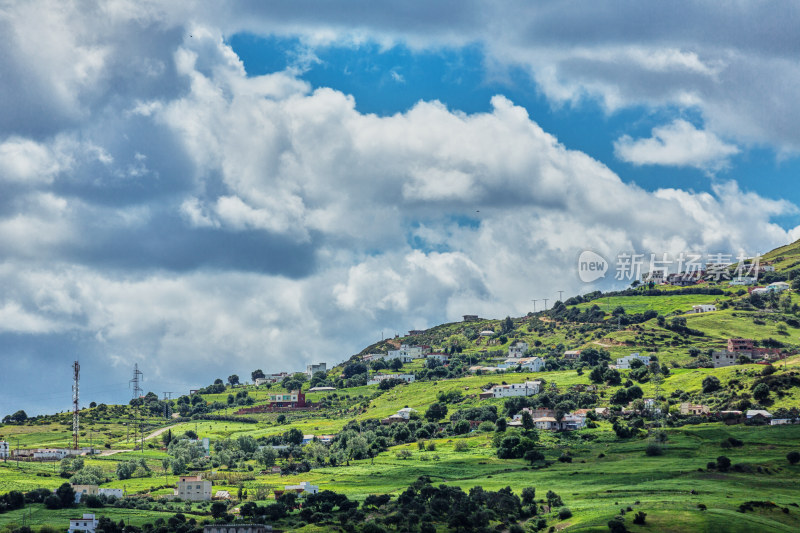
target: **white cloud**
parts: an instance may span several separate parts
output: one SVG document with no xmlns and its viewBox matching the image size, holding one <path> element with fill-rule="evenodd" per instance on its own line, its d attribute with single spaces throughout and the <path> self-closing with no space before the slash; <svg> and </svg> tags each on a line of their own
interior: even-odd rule
<svg viewBox="0 0 800 533">
<path fill-rule="evenodd" d="M 697 129 L 691 123 L 679 118 L 670 124 L 653 128 L 652 137 L 635 139 L 625 135 L 616 140 L 614 144 L 616 158 L 637 165 L 661 165 L 685 167 L 693 167 L 705 170 L 714 171 L 727 167 L 729 158 L 741 151 L 735 145 L 726 143 L 711 132 Z"/>
<path fill-rule="evenodd" d="M 24 191 L 0 199 L 0 285 L 7 288 L 0 310 L 3 331 L 36 339 L 64 332 L 62 359 L 87 352 L 86 370 L 97 380 L 125 376 L 134 360 L 147 364 L 150 379 L 185 386 L 252 370 L 297 370 L 310 361 L 338 362 L 389 332 L 429 326 L 470 313 L 492 316 L 519 315 L 531 310 L 530 300 L 587 290 L 572 273 L 579 250 L 590 248 L 610 258 L 618 252 L 761 251 L 795 237 L 770 220 L 797 208 L 721 182 L 705 194 L 671 188 L 650 192 L 622 180 L 601 162 L 563 145 L 509 99 L 496 95 L 488 112 L 465 114 L 433 100 L 388 117 L 360 112 L 353 97 L 331 88 L 312 89 L 294 70 L 250 78 L 222 36 L 243 28 L 302 36 L 305 43 L 406 41 L 418 48 L 485 40 L 494 59 L 529 65 L 551 101 L 578 101 L 585 96 L 606 98 L 609 108 L 680 101 L 708 115 L 704 132 L 679 121 L 653 131 L 652 139 L 620 139 L 618 150 L 632 162 L 717 168 L 738 150 L 718 137 L 767 139 L 792 146 L 795 132 L 769 133 L 770 120 L 753 134 L 752 95 L 744 99 L 744 114 L 729 113 L 741 96 L 728 78 L 738 67 L 744 76 L 753 67 L 749 58 L 714 48 L 652 43 L 592 45 L 603 38 L 582 33 L 591 42 L 562 46 L 557 35 L 525 31 L 511 20 L 508 33 L 483 30 L 507 22 L 502 10 L 465 7 L 463 14 L 418 23 L 426 27 L 397 27 L 396 16 L 356 25 L 350 17 L 324 6 L 315 11 L 240 17 L 235 11 L 207 12 L 207 5 L 191 6 L 193 24 L 172 4 L 116 2 L 105 7 L 112 21 L 106 26 L 70 5 L 47 15 L 42 27 L 59 26 L 53 44 L 40 51 L 16 42 L 32 25 L 22 7 L 1 14 L 15 32 L 0 33 L 15 44 L 5 56 L 31 85 L 33 101 L 57 103 L 40 114 L 38 131 L 25 131 L 8 113 L 31 108 L 25 94 L 0 90 L 0 178 Z M 286 259 L 301 263 L 276 274 L 250 262 L 198 267 L 180 255 L 227 256 L 241 234 L 247 255 L 271 264 Z M 31 343 L 32 361 L 50 361 L 52 350 Z M 303 60 L 314 61 L 312 45 Z"/>
</svg>

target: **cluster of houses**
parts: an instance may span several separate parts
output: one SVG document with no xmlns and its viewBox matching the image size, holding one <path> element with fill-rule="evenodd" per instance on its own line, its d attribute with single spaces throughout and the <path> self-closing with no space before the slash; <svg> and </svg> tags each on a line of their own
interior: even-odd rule
<svg viewBox="0 0 800 533">
<path fill-rule="evenodd" d="M 434 359 L 446 364 L 450 357 L 447 354 L 439 352 L 433 352 L 430 346 L 424 345 L 412 345 L 402 344 L 398 349 L 390 350 L 386 353 L 374 353 L 363 356 L 364 361 L 370 361 L 383 360 L 388 361 L 398 359 L 403 363 L 409 363 L 417 359 Z"/>
<path fill-rule="evenodd" d="M 620 358 L 616 358 L 616 369 L 631 369 L 631 363 L 636 360 L 641 361 L 642 364 L 646 366 L 650 364 L 651 359 L 649 355 L 641 355 L 637 351 L 627 356 Z"/>
<path fill-rule="evenodd" d="M 65 458 L 74 456 L 87 455 L 94 453 L 94 449 L 86 447 L 77 449 L 65 448 L 46 448 L 30 449 L 12 450 L 7 442 L 0 440 L 0 459 L 7 459 L 12 457 L 30 461 L 59 461 Z"/>
<path fill-rule="evenodd" d="M 508 426 L 522 426 L 524 413 L 530 416 L 536 429 L 554 431 L 573 431 L 581 429 L 586 426 L 586 416 L 589 409 L 576 410 L 575 412 L 564 414 L 560 419 L 556 417 L 556 413 L 553 409 L 543 408 L 532 409 L 530 408 L 523 408 L 521 412 L 514 416 Z"/>
<path fill-rule="evenodd" d="M 711 359 L 714 368 L 725 367 L 740 364 L 740 358 L 748 359 L 752 362 L 769 362 L 778 360 L 782 357 L 782 353 L 780 349 L 774 348 L 765 348 L 755 347 L 754 339 L 732 338 L 727 341 L 727 350 L 715 351 L 712 352 Z"/>
<path fill-rule="evenodd" d="M 777 425 L 796 424 L 800 423 L 800 419 L 796 418 L 774 418 L 773 414 L 765 410 L 753 409 L 744 411 L 734 410 L 725 410 L 714 413 L 718 416 L 724 419 L 726 423 L 731 424 L 740 423 L 746 420 L 759 419 L 772 425 Z M 708 416 L 712 414 L 709 406 L 701 404 L 693 404 L 689 402 L 684 402 L 679 405 L 679 411 L 681 415 L 692 416 Z"/>
<path fill-rule="evenodd" d="M 255 378 L 254 384 L 257 386 L 268 384 L 275 384 L 290 376 L 289 372 L 279 372 L 277 373 L 267 374 L 262 378 Z M 324 362 L 322 363 L 310 364 L 306 366 L 305 374 L 309 377 L 312 377 L 315 372 L 327 372 L 327 366 Z"/>
</svg>

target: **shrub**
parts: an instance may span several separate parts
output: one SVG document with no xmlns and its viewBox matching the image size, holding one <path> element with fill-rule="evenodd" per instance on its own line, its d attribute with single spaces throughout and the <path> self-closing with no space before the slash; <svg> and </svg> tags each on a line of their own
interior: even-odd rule
<svg viewBox="0 0 800 533">
<path fill-rule="evenodd" d="M 569 518 L 573 515 L 570 509 L 566 507 L 563 507 L 559 510 L 558 515 L 559 519 L 564 520 Z"/>
<path fill-rule="evenodd" d="M 705 504 L 701 503 L 700 502 L 697 506 L 698 509 L 702 511 L 704 511 L 708 508 L 707 507 Z"/>
<path fill-rule="evenodd" d="M 786 457 L 790 464 L 794 465 L 800 462 L 800 452 L 796 451 L 792 451 L 788 453 Z"/>
<path fill-rule="evenodd" d="M 625 526 L 624 519 L 620 517 L 616 517 L 609 521 L 608 524 L 609 530 L 613 533 L 624 533 L 628 531 Z"/>
<path fill-rule="evenodd" d="M 571 463 L 573 459 L 571 456 L 565 454 L 563 455 L 562 455 L 558 458 L 559 462 L 566 463 Z"/>
<path fill-rule="evenodd" d="M 634 516 L 633 523 L 639 525 L 644 525 L 645 523 L 646 513 L 639 511 Z"/>
<path fill-rule="evenodd" d="M 656 443 L 651 443 L 646 446 L 645 452 L 647 456 L 658 456 L 663 455 L 663 447 Z"/>
<path fill-rule="evenodd" d="M 469 446 L 467 442 L 463 440 L 459 440 L 455 442 L 454 446 L 454 450 L 458 452 L 463 452 L 467 450 L 468 450 Z"/>
<path fill-rule="evenodd" d="M 717 467 L 720 471 L 727 471 L 727 470 L 731 465 L 731 461 L 728 457 L 724 456 L 719 456 L 717 459 L 716 463 Z"/>
</svg>

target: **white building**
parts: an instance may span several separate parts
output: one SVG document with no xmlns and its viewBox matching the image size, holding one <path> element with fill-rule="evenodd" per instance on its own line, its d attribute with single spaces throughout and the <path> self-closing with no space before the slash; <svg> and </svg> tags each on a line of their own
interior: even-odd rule
<svg viewBox="0 0 800 533">
<path fill-rule="evenodd" d="M 175 496 L 183 500 L 200 501 L 212 500 L 212 485 L 211 481 L 203 480 L 201 475 L 196 476 L 182 476 L 180 477 L 175 490 Z"/>
<path fill-rule="evenodd" d="M 774 416 L 766 410 L 746 410 L 746 418 L 749 419 L 756 417 L 761 417 L 766 419 L 770 419 Z"/>
<path fill-rule="evenodd" d="M 283 490 L 290 491 L 294 491 L 302 494 L 306 494 L 308 493 L 313 494 L 317 494 L 319 491 L 319 485 L 312 485 L 310 482 L 304 481 L 297 485 L 286 485 Z"/>
<path fill-rule="evenodd" d="M 288 372 L 281 372 L 279 373 L 268 374 L 263 378 L 258 378 L 254 381 L 256 386 L 260 386 L 267 383 L 276 383 L 283 380 L 284 378 L 288 376 Z"/>
<path fill-rule="evenodd" d="M 747 276 L 741 276 L 743 277 L 733 279 L 729 283 L 729 285 L 734 286 L 745 286 L 754 285 L 757 281 L 755 277 Z"/>
<path fill-rule="evenodd" d="M 94 533 L 98 525 L 98 521 L 95 517 L 95 515 L 90 513 L 91 514 L 83 514 L 81 519 L 70 519 L 70 524 L 68 533 L 75 533 L 79 532 Z"/>
<path fill-rule="evenodd" d="M 411 346 L 403 344 L 398 350 L 389 350 L 386 359 L 400 359 L 404 362 L 409 362 L 414 359 L 418 359 L 423 357 L 423 350 L 422 346 Z"/>
<path fill-rule="evenodd" d="M 445 363 L 449 361 L 449 357 L 447 354 L 441 353 L 430 353 L 425 356 L 427 360 L 428 359 L 431 359 L 436 360 L 442 363 Z"/>
<path fill-rule="evenodd" d="M 691 313 L 702 313 L 715 311 L 717 310 L 716 305 L 712 304 L 702 304 L 698 305 L 693 305 Z"/>
<path fill-rule="evenodd" d="M 781 281 L 775 282 L 766 286 L 767 291 L 774 292 L 782 292 L 790 288 L 790 286 L 788 283 Z"/>
<path fill-rule="evenodd" d="M 7 459 L 10 455 L 10 451 L 9 444 L 5 441 L 0 441 L 0 459 Z"/>
<path fill-rule="evenodd" d="M 529 346 L 526 342 L 522 341 L 517 341 L 509 346 L 508 353 L 508 358 L 522 358 L 528 350 Z"/>
<path fill-rule="evenodd" d="M 584 428 L 586 425 L 586 417 L 578 414 L 571 413 L 569 414 L 565 414 L 560 422 L 560 429 L 568 431 L 573 431 Z"/>
<path fill-rule="evenodd" d="M 316 364 L 307 365 L 306 374 L 310 377 L 317 372 L 326 372 L 326 363 L 320 363 Z"/>
<path fill-rule="evenodd" d="M 642 275 L 642 282 L 647 283 L 652 282 L 656 284 L 664 284 L 666 277 L 666 270 L 653 270 L 653 271 L 646 273 Z"/>
<path fill-rule="evenodd" d="M 412 413 L 416 412 L 416 410 L 412 408 L 405 407 L 397 411 L 398 416 L 399 415 L 406 420 L 410 419 Z"/>
<path fill-rule="evenodd" d="M 494 398 L 502 398 L 516 396 L 529 396 L 540 393 L 541 381 L 527 381 L 523 383 L 503 385 L 496 385 L 494 386 L 486 392 L 491 392 Z"/>
<path fill-rule="evenodd" d="M 731 366 L 739 364 L 738 361 L 739 357 L 744 354 L 738 352 L 724 351 L 713 351 L 711 357 L 714 368 L 717 368 Z"/>
<path fill-rule="evenodd" d="M 630 365 L 631 361 L 636 360 L 640 360 L 645 366 L 650 364 L 650 356 L 643 356 L 636 352 L 625 357 L 617 359 L 617 365 L 616 365 L 618 369 L 631 369 Z"/>
<path fill-rule="evenodd" d="M 415 376 L 412 374 L 375 374 L 367 383 L 367 385 L 375 385 L 385 380 L 394 379 L 399 379 L 407 383 L 415 382 Z"/>
<path fill-rule="evenodd" d="M 539 357 L 531 357 L 527 358 L 518 358 L 520 359 L 512 358 L 506 359 L 503 364 L 498 365 L 498 368 L 508 370 L 512 370 L 520 366 L 523 370 L 531 372 L 538 372 L 544 370 L 545 366 L 545 361 Z"/>
<path fill-rule="evenodd" d="M 98 488 L 98 495 L 104 495 L 107 497 L 113 496 L 119 499 L 123 497 L 123 489 L 107 488 Z"/>
<path fill-rule="evenodd" d="M 78 455 L 78 450 L 73 453 L 73 450 L 65 449 L 38 449 L 33 451 L 33 459 L 52 460 L 59 460 L 63 459 L 72 455 Z"/>
</svg>

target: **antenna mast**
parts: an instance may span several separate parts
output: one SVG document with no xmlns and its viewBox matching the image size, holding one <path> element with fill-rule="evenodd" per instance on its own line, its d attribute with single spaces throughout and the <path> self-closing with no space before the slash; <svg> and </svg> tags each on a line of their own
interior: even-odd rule
<svg viewBox="0 0 800 533">
<path fill-rule="evenodd" d="M 73 391 L 73 446 L 76 451 L 78 449 L 79 437 L 79 381 L 80 365 L 78 361 L 73 362 L 74 381 L 72 389 Z"/>
</svg>

